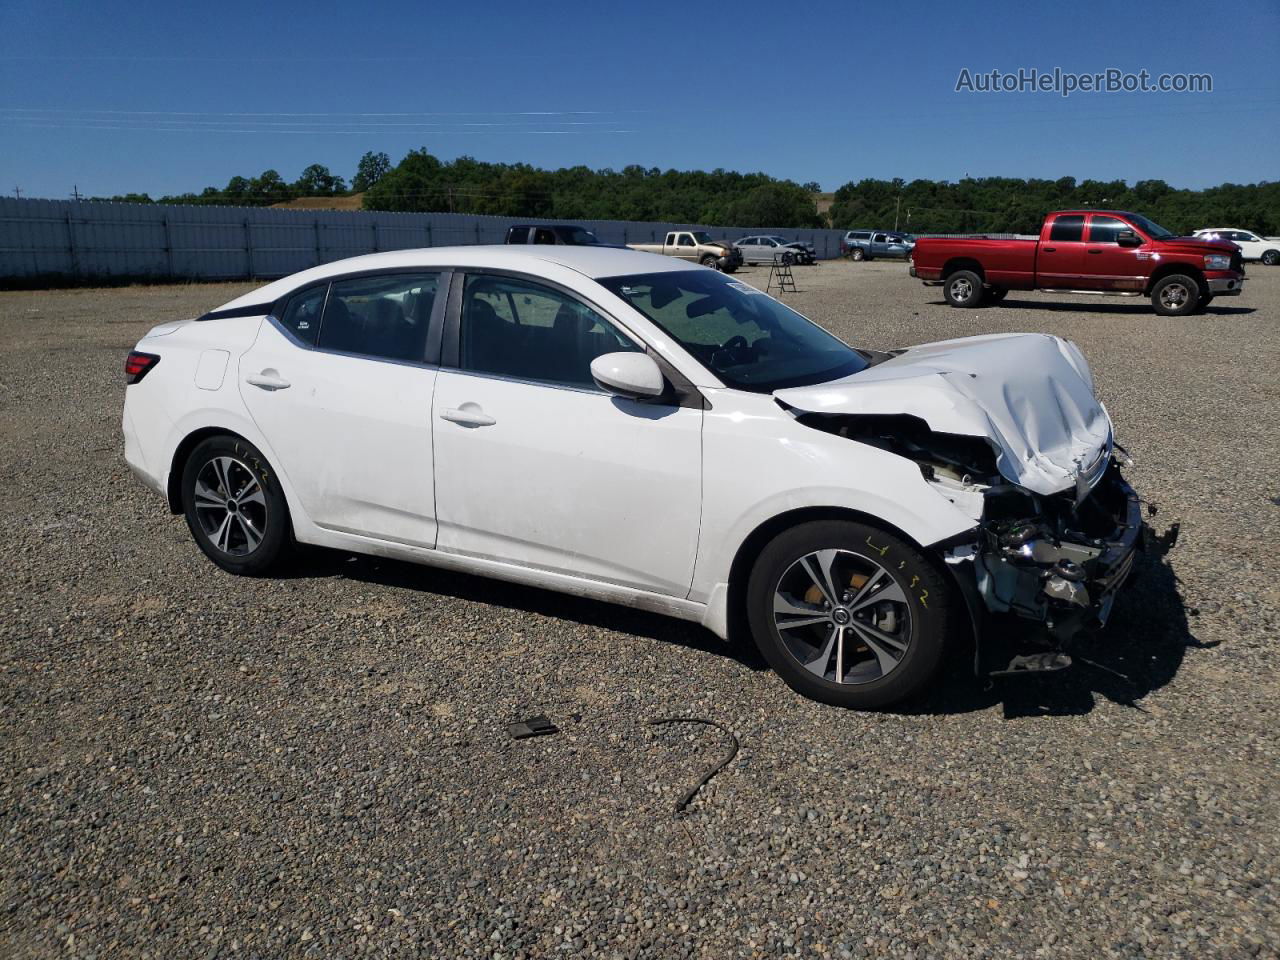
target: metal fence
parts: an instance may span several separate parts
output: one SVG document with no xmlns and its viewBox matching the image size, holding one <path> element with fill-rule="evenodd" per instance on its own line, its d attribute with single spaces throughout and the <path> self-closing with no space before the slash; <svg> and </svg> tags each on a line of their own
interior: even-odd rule
<svg viewBox="0 0 1280 960">
<path fill-rule="evenodd" d="M 603 243 L 659 242 L 670 229 L 702 229 L 719 239 L 733 240 L 748 234 L 771 233 L 814 243 L 819 259 L 839 256 L 840 230 L 752 227 L 715 227 L 684 223 L 545 220 L 443 213 L 406 213 L 298 210 L 269 208 L 138 204 L 86 201 L 0 198 L 0 279 L 38 280 L 44 278 L 76 281 L 132 278 L 249 279 L 281 277 L 321 263 L 374 252 L 438 246 L 502 243 L 512 223 L 578 223 L 596 233 Z"/>
</svg>

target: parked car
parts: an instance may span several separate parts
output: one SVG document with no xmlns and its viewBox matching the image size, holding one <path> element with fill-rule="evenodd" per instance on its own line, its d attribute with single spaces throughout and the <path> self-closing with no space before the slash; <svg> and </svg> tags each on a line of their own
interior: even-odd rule
<svg viewBox="0 0 1280 960">
<path fill-rule="evenodd" d="M 752 286 L 675 259 L 615 249 L 558 245 L 435 248 L 369 255 L 318 266 L 251 291 L 196 319 L 160 324 L 127 357 L 123 427 L 125 460 L 141 481 L 184 518 L 197 545 L 214 564 L 234 574 L 262 575 L 282 568 L 296 542 L 426 564 L 652 610 L 700 623 L 722 638 L 742 623 L 782 678 L 806 696 L 846 707 L 879 708 L 920 691 L 937 671 L 946 645 L 977 636 L 979 671 L 1045 672 L 1066 666 L 1077 633 L 1105 621 L 1129 571 L 1142 527 L 1138 497 L 1121 476 L 1122 453 L 1078 347 L 1054 335 L 1008 334 L 959 339 L 888 353 L 853 348 Z M 985 626 L 991 613 L 1008 614 L 992 633 Z"/>
<path fill-rule="evenodd" d="M 840 247 L 842 255 L 856 261 L 869 260 L 879 257 L 908 258 L 916 242 L 909 235 L 895 232 L 867 230 L 852 230 L 846 232 L 841 241 Z"/>
<path fill-rule="evenodd" d="M 1132 297 L 1149 296 L 1156 314 L 1182 316 L 1206 307 L 1216 296 L 1240 296 L 1245 278 L 1240 251 L 1230 242 L 1181 237 L 1138 214 L 1121 211 L 1056 211 L 1045 218 L 1039 239 L 921 238 L 914 251 L 910 274 L 928 284 L 942 284 L 947 301 L 955 307 L 973 307 L 1002 300 L 1011 289 L 1107 294 Z"/>
<path fill-rule="evenodd" d="M 808 265 L 816 262 L 816 249 L 813 244 L 800 241 L 792 241 L 776 235 L 759 235 L 744 237 L 733 243 L 741 252 L 744 263 L 753 264 L 767 263 L 800 264 Z"/>
<path fill-rule="evenodd" d="M 509 228 L 504 243 L 509 244 L 575 245 L 598 246 L 603 245 L 592 231 L 576 225 L 539 225 L 514 225 Z"/>
<path fill-rule="evenodd" d="M 1268 266 L 1280 263 L 1280 238 L 1265 238 L 1253 232 L 1236 228 L 1207 228 L 1195 231 L 1194 236 L 1201 239 L 1229 241 L 1239 247 L 1243 260 L 1257 260 Z"/>
<path fill-rule="evenodd" d="M 729 242 L 713 240 L 706 231 L 675 231 L 667 233 L 663 243 L 633 243 L 627 245 L 630 250 L 659 254 L 696 262 L 729 273 L 734 273 L 743 262 L 741 251 Z"/>
</svg>

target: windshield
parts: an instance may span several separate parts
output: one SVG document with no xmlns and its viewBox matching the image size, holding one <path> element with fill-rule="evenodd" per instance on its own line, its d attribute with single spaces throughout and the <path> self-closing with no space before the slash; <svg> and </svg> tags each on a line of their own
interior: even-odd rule
<svg viewBox="0 0 1280 960">
<path fill-rule="evenodd" d="M 562 241 L 567 245 L 598 245 L 599 241 L 594 233 L 581 227 L 571 226 L 558 228 Z"/>
<path fill-rule="evenodd" d="M 1164 239 L 1174 236 L 1173 232 L 1139 215 L 1133 214 L 1128 214 L 1133 225 L 1137 227 L 1153 239 Z"/>
<path fill-rule="evenodd" d="M 698 245 L 706 245 L 714 243 L 714 242 L 708 233 L 704 231 L 695 231 L 691 234 Z"/>
<path fill-rule="evenodd" d="M 693 270 L 603 278 L 598 282 L 646 316 L 730 387 L 763 393 L 794 386 L 805 386 L 837 379 L 866 369 L 868 362 L 862 355 L 788 307 L 748 285 L 713 271 Z"/>
</svg>

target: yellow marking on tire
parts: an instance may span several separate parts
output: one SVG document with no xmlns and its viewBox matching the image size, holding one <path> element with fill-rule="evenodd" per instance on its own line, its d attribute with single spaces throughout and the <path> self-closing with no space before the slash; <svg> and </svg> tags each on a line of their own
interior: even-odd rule
<svg viewBox="0 0 1280 960">
<path fill-rule="evenodd" d="M 926 598 L 930 595 L 928 589 L 918 597 L 920 604 L 926 608 L 927 608 Z"/>
<path fill-rule="evenodd" d="M 887 552 L 889 548 L 887 545 L 882 548 L 874 544 L 869 535 L 866 540 L 866 542 L 871 548 L 878 551 L 880 556 L 884 556 Z"/>
</svg>

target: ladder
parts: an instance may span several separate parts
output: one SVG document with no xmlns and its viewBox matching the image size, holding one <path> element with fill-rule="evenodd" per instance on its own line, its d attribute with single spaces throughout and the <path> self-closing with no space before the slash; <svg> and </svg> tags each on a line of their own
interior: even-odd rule
<svg viewBox="0 0 1280 960">
<path fill-rule="evenodd" d="M 772 286 L 776 281 L 780 293 L 791 292 L 798 292 L 795 283 L 790 264 L 775 260 L 771 267 L 767 282 L 766 293 L 771 292 Z"/>
</svg>

